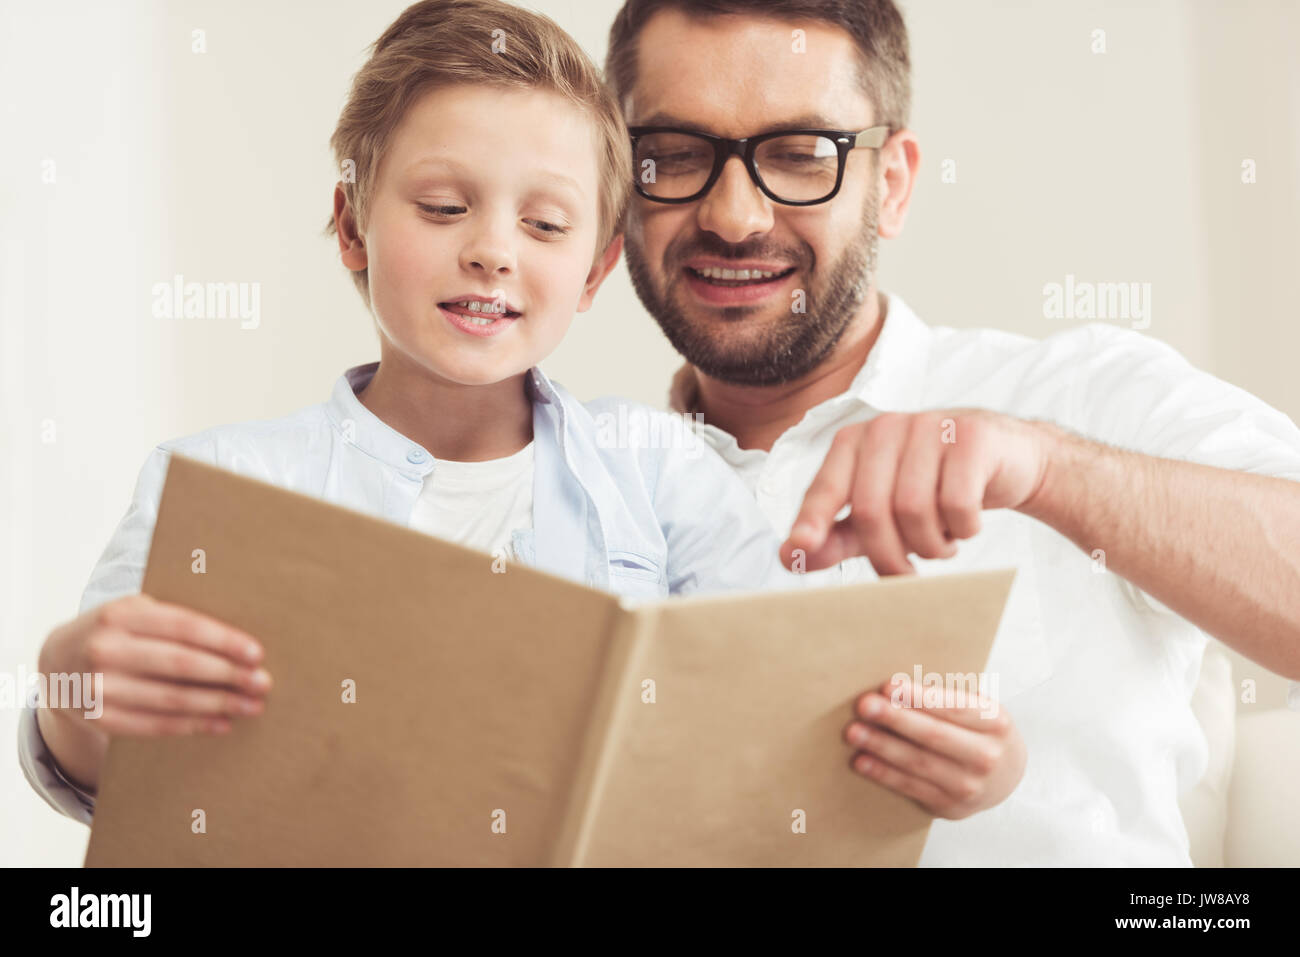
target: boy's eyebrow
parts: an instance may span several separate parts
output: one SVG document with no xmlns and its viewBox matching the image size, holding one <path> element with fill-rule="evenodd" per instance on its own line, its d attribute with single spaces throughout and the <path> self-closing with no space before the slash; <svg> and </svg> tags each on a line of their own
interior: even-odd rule
<svg viewBox="0 0 1300 957">
<path fill-rule="evenodd" d="M 842 125 L 822 115 L 811 113 L 769 124 L 758 130 L 749 132 L 747 136 L 752 137 L 775 131 L 799 129 L 839 129 Z M 702 133 L 717 135 L 715 131 L 701 124 L 660 111 L 642 120 L 627 125 L 632 126 L 664 126 Z"/>
<path fill-rule="evenodd" d="M 436 157 L 427 157 L 412 164 L 407 168 L 407 176 L 412 177 L 416 175 L 425 167 L 443 167 L 458 173 L 466 173 L 471 172 L 470 168 L 459 162 L 451 159 Z M 534 174 L 536 178 L 544 180 L 553 185 L 570 190 L 580 199 L 586 195 L 578 181 L 572 177 L 565 174 L 549 170 L 537 170 Z"/>
</svg>

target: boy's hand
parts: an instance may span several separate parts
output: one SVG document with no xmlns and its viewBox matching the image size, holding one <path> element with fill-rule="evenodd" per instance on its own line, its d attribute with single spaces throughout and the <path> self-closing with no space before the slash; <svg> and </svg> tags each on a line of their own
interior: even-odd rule
<svg viewBox="0 0 1300 957">
<path fill-rule="evenodd" d="M 84 614 L 51 632 L 42 649 L 39 666 L 43 673 L 102 673 L 103 679 L 94 686 L 101 712 L 97 719 L 84 718 L 83 709 L 48 709 L 61 720 L 75 719 L 77 725 L 103 739 L 115 734 L 153 736 L 229 731 L 231 716 L 261 714 L 264 695 L 270 687 L 270 675 L 256 665 L 262 658 L 262 646 L 248 634 L 191 609 L 139 594 L 118 599 Z"/>
<path fill-rule="evenodd" d="M 1027 757 L 1024 741 L 1007 712 L 982 696 L 976 701 L 956 701 L 954 707 L 923 701 L 923 689 L 905 678 L 897 685 L 887 682 L 876 691 L 866 692 L 855 701 L 855 719 L 844 728 L 844 740 L 856 749 L 850 764 L 854 771 L 908 797 L 933 816 L 957 820 L 993 806 L 1010 796 L 1024 775 Z"/>
</svg>

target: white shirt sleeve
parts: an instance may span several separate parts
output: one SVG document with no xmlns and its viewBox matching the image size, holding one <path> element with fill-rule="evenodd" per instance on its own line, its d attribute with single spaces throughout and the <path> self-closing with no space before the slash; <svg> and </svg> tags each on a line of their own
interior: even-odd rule
<svg viewBox="0 0 1300 957">
<path fill-rule="evenodd" d="M 19 762 L 25 777 L 36 792 L 55 809 L 73 819 L 89 825 L 92 821 L 95 795 L 79 787 L 66 777 L 46 746 L 37 722 L 35 709 L 24 707 L 19 715 Z"/>
<path fill-rule="evenodd" d="M 655 482 L 654 508 L 667 542 L 669 556 L 668 583 L 671 594 L 788 589 L 802 585 L 800 578 L 783 567 L 779 555 L 780 540 L 742 480 L 708 443 L 674 416 L 660 413 L 665 428 L 681 429 L 682 439 L 661 450 Z"/>
<path fill-rule="evenodd" d="M 160 446 L 151 451 L 139 474 L 131 502 L 92 572 L 81 601 L 79 614 L 118 598 L 140 592 L 170 456 L 170 452 Z"/>
<path fill-rule="evenodd" d="M 139 474 L 130 505 L 93 570 L 80 604 L 79 614 L 123 596 L 140 593 L 170 453 L 159 447 L 151 452 Z M 43 740 L 34 709 L 24 708 L 19 721 L 19 762 L 29 783 L 51 806 L 74 819 L 90 825 L 96 796 L 73 784 L 65 775 Z"/>
<path fill-rule="evenodd" d="M 1073 377 L 1068 425 L 1097 440 L 1152 456 L 1182 460 L 1220 468 L 1300 480 L 1300 430 L 1288 416 L 1244 390 L 1194 367 L 1169 345 L 1129 329 L 1093 323 L 1075 331 L 1089 341 L 1079 351 L 1079 373 Z"/>
<path fill-rule="evenodd" d="M 1197 463 L 1208 466 L 1300 481 L 1300 430 L 1288 416 L 1244 390 L 1194 367 L 1170 345 L 1132 330 L 1094 322 L 1071 332 L 1084 340 L 1077 352 L 1078 369 L 1072 380 L 1067 425 L 1087 437 L 1142 454 Z M 1125 579 L 1123 588 L 1156 612 L 1172 614 L 1169 608 Z"/>
</svg>

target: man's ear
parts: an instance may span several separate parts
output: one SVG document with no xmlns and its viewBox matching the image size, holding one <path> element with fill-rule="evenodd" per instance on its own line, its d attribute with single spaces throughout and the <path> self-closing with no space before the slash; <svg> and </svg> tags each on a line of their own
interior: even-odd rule
<svg viewBox="0 0 1300 957">
<path fill-rule="evenodd" d="M 904 129 L 894 133 L 879 152 L 882 204 L 879 212 L 878 231 L 882 238 L 891 239 L 897 237 L 902 232 L 920 162 L 919 145 L 916 137 L 910 130 Z"/>
<path fill-rule="evenodd" d="M 340 257 L 344 265 L 351 271 L 359 271 L 367 268 L 368 260 L 363 239 L 358 231 L 354 211 L 348 203 L 340 182 L 336 187 L 334 195 L 334 222 L 340 250 Z"/>
<path fill-rule="evenodd" d="M 588 276 L 581 296 L 576 307 L 576 311 L 581 312 L 587 311 L 593 303 L 596 291 L 617 263 L 623 247 L 624 235 L 620 233 L 613 238 L 600 258 L 593 266 Z"/>
</svg>

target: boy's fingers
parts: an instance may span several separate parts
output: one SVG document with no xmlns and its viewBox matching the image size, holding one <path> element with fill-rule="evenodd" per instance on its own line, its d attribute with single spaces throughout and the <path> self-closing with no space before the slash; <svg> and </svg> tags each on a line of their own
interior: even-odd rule
<svg viewBox="0 0 1300 957">
<path fill-rule="evenodd" d="M 270 675 L 263 669 L 236 665 L 227 658 L 171 641 L 121 632 L 107 635 L 97 645 L 92 655 L 92 665 L 97 672 L 113 670 L 175 681 L 227 687 L 250 694 L 260 695 L 270 689 Z"/>
<path fill-rule="evenodd" d="M 109 735 L 150 736 L 188 735 L 199 733 L 222 733 L 231 729 L 231 722 L 227 717 L 179 715 L 118 708 L 105 708 L 103 715 L 95 721 L 101 731 Z"/>
<path fill-rule="evenodd" d="M 988 761 L 995 745 L 983 736 L 946 720 L 935 714 L 928 714 L 921 709 L 897 706 L 881 696 L 870 693 L 861 696 L 856 703 L 855 712 L 858 717 L 882 727 L 922 747 L 966 765 L 980 766 Z"/>
<path fill-rule="evenodd" d="M 203 614 L 181 606 L 159 601 L 143 594 L 124 601 L 115 602 L 101 610 L 101 619 L 105 623 L 139 634 L 151 635 L 190 645 L 248 665 L 258 662 L 262 656 L 262 646 L 251 635 Z"/>
<path fill-rule="evenodd" d="M 104 684 L 106 691 L 102 700 L 112 702 L 114 706 L 135 710 L 193 716 L 232 716 L 260 714 L 264 709 L 263 699 L 223 689 L 161 681 L 139 676 L 114 672 L 105 676 Z"/>
<path fill-rule="evenodd" d="M 929 751 L 880 728 L 860 722 L 853 722 L 845 730 L 845 738 L 850 744 L 874 758 L 879 758 L 896 768 L 936 785 L 955 800 L 967 800 L 972 797 L 978 784 L 968 769 L 947 758 Z"/>
<path fill-rule="evenodd" d="M 953 689 L 951 695 L 947 689 L 926 691 L 925 687 L 917 687 L 911 680 L 906 679 L 898 685 L 887 683 L 881 688 L 881 694 L 892 703 L 896 695 L 901 706 L 919 709 L 942 718 L 960 726 L 984 733 L 1002 733 L 1009 729 L 1011 720 L 999 702 L 975 692 L 970 694 L 963 689 Z"/>
<path fill-rule="evenodd" d="M 947 794 L 934 784 L 906 772 L 873 755 L 858 752 L 850 759 L 850 766 L 857 773 L 914 800 L 931 814 L 936 814 L 938 809 L 943 807 L 952 800 Z"/>
</svg>

